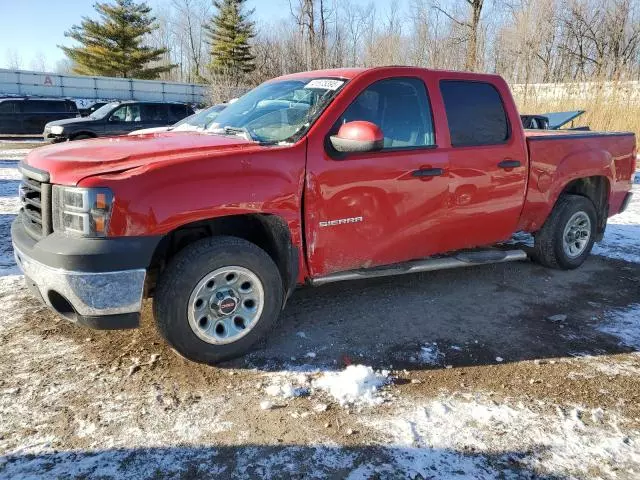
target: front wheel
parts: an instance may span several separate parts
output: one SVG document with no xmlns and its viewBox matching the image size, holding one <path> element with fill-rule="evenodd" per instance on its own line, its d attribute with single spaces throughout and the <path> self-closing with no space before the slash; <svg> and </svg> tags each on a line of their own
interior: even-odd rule
<svg viewBox="0 0 640 480">
<path fill-rule="evenodd" d="M 246 354 L 254 344 L 272 330 L 282 308 L 283 300 L 283 286 L 277 266 L 266 252 L 250 242 L 234 237 L 214 237 L 201 240 L 187 247 L 176 255 L 159 279 L 154 299 L 154 315 L 160 333 L 179 354 L 193 361 L 212 364 Z"/>
<path fill-rule="evenodd" d="M 596 235 L 597 217 L 595 208 L 590 199 L 578 195 L 564 194 L 559 199 L 549 217 L 539 232 L 535 236 L 533 259 L 539 263 L 548 267 L 563 269 L 574 269 L 578 267 L 586 260 L 592 249 Z"/>
</svg>

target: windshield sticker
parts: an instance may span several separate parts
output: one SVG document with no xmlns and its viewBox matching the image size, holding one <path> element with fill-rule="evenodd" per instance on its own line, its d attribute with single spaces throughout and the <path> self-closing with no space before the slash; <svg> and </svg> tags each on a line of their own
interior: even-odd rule
<svg viewBox="0 0 640 480">
<path fill-rule="evenodd" d="M 314 79 L 304 86 L 304 88 L 313 89 L 336 90 L 340 87 L 345 83 L 343 80 L 329 79 Z"/>
</svg>

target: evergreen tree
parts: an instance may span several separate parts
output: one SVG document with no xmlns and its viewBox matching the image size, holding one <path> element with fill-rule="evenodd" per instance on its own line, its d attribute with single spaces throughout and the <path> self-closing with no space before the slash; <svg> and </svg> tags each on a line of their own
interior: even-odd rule
<svg viewBox="0 0 640 480">
<path fill-rule="evenodd" d="M 211 60 L 209 67 L 213 74 L 226 77 L 238 84 L 243 77 L 255 69 L 254 58 L 248 41 L 255 36 L 254 23 L 248 17 L 254 13 L 253 9 L 245 13 L 243 11 L 245 0 L 214 0 L 213 4 L 216 8 L 217 12 L 205 27 L 211 48 Z"/>
<path fill-rule="evenodd" d="M 92 20 L 84 16 L 80 25 L 75 25 L 64 35 L 82 44 L 78 47 L 59 46 L 74 63 L 74 72 L 83 75 L 99 75 L 130 78 L 150 79 L 157 78 L 159 74 L 171 70 L 175 65 L 148 67 L 149 63 L 158 61 L 167 50 L 153 48 L 142 44 L 145 36 L 157 28 L 154 17 L 150 15 L 151 9 L 146 3 L 137 4 L 132 0 L 115 0 L 115 3 L 96 3 L 94 7 L 100 16 L 99 20 Z"/>
</svg>

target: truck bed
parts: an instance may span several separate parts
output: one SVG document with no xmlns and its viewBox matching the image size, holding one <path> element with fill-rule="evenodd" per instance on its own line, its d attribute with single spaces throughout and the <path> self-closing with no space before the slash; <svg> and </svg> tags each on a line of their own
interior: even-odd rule
<svg viewBox="0 0 640 480">
<path fill-rule="evenodd" d="M 542 226 L 557 198 L 572 178 L 589 177 L 607 177 L 613 179 L 609 186 L 609 217 L 619 212 L 626 195 L 631 188 L 636 165 L 635 137 L 633 133 L 621 132 L 602 132 L 559 130 L 555 131 L 543 130 L 525 130 L 530 164 L 529 181 L 520 230 L 535 232 Z"/>
</svg>

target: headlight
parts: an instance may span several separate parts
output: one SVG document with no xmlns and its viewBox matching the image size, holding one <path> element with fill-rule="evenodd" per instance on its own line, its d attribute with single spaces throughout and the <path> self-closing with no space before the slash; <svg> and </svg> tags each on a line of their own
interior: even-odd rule
<svg viewBox="0 0 640 480">
<path fill-rule="evenodd" d="M 113 193 L 107 188 L 82 188 L 54 185 L 52 193 L 53 207 L 53 226 L 55 231 L 60 231 L 88 237 L 104 237 L 107 233 L 113 199 Z"/>
<path fill-rule="evenodd" d="M 55 125 L 50 128 L 50 132 L 53 134 L 54 134 L 58 135 L 63 133 L 64 128 L 63 126 Z"/>
</svg>

